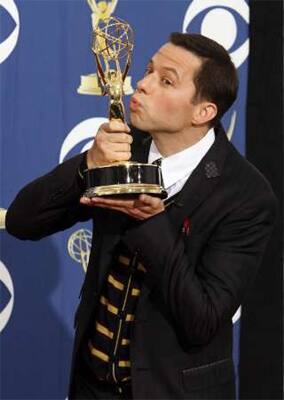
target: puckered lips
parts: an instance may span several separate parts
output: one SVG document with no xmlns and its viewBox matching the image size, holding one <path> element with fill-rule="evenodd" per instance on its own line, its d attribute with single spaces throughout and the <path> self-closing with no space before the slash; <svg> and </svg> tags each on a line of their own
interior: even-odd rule
<svg viewBox="0 0 284 400">
<path fill-rule="evenodd" d="M 142 106 L 141 104 L 135 95 L 134 94 L 131 98 L 130 103 L 130 107 L 131 111 L 135 111 L 141 107 Z"/>
</svg>

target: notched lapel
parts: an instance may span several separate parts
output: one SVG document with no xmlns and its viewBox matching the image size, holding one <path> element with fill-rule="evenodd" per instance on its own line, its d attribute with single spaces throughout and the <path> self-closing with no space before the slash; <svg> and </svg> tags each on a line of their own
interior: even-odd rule
<svg viewBox="0 0 284 400">
<path fill-rule="evenodd" d="M 216 139 L 214 143 L 197 167 L 193 172 L 183 188 L 176 198 L 173 205 L 168 210 L 169 216 L 177 230 L 182 226 L 184 218 L 190 216 L 195 209 L 207 198 L 215 186 L 218 182 L 223 170 L 224 163 L 228 149 L 229 142 L 222 126 L 220 125 L 215 128 Z M 152 139 L 150 135 L 142 131 L 132 128 L 133 140 L 132 161 L 147 162 L 150 147 Z"/>
<path fill-rule="evenodd" d="M 222 128 L 221 127 L 215 130 L 216 135 L 215 142 L 188 179 L 185 185 L 168 211 L 170 219 L 178 231 L 182 225 L 185 218 L 190 217 L 193 212 L 210 194 L 218 182 L 222 172 L 228 148 L 228 140 Z"/>
</svg>

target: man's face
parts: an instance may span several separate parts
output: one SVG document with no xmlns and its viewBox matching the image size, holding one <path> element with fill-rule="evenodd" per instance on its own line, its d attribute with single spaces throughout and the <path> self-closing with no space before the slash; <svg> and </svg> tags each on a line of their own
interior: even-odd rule
<svg viewBox="0 0 284 400">
<path fill-rule="evenodd" d="M 130 116 L 131 124 L 140 129 L 152 133 L 158 132 L 165 133 L 176 133 L 185 132 L 192 124 L 192 116 L 197 106 L 191 102 L 196 92 L 193 80 L 194 76 L 201 66 L 201 60 L 196 56 L 187 50 L 169 43 L 167 43 L 159 49 L 147 66 L 146 73 L 143 79 L 138 82 L 136 91 L 132 97 L 130 104 Z"/>
</svg>

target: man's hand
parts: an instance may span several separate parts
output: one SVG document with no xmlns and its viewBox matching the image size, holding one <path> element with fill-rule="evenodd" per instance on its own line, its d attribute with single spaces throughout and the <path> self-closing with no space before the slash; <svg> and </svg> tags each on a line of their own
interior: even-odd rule
<svg viewBox="0 0 284 400">
<path fill-rule="evenodd" d="M 122 122 L 117 120 L 112 120 L 108 123 L 102 124 L 99 129 L 92 146 L 87 153 L 87 160 L 88 170 L 100 166 L 107 165 L 113 162 L 122 161 L 128 161 L 131 157 L 131 144 L 133 140 L 132 136 L 130 134 L 130 128 Z"/>
<path fill-rule="evenodd" d="M 102 124 L 99 129 L 92 146 L 87 155 L 87 164 L 89 169 L 110 164 L 111 163 L 119 161 L 128 161 L 131 157 L 131 144 L 133 140 L 128 126 L 122 122 L 117 120 L 112 120 L 108 123 Z M 107 208 L 125 213 L 141 221 L 161 212 L 164 210 L 164 204 L 161 199 L 143 194 L 138 199 L 130 200 L 115 198 L 107 198 L 95 197 L 91 199 L 83 196 L 80 200 L 81 204 L 100 207 Z"/>
<path fill-rule="evenodd" d="M 137 199 L 133 200 L 95 197 L 91 199 L 84 197 L 80 198 L 80 203 L 85 205 L 98 207 L 107 208 L 125 213 L 134 218 L 139 220 L 143 220 L 151 217 L 165 210 L 164 202 L 159 198 L 148 195 L 143 194 Z"/>
</svg>

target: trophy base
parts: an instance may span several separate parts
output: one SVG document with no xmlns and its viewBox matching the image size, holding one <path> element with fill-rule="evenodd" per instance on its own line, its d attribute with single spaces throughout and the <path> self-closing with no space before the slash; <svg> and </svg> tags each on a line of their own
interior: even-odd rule
<svg viewBox="0 0 284 400">
<path fill-rule="evenodd" d="M 132 184 L 125 184 L 104 186 L 100 186 L 87 189 L 83 196 L 91 198 L 94 197 L 115 196 L 124 197 L 138 197 L 139 194 L 148 194 L 155 195 L 159 197 L 163 198 L 167 197 L 167 193 L 162 187 L 155 184 Z"/>
<path fill-rule="evenodd" d="M 151 164 L 146 164 L 128 161 L 127 162 L 115 163 L 111 165 L 104 166 L 84 171 L 84 175 L 86 184 L 86 190 L 83 195 L 90 198 L 98 196 L 101 197 L 105 196 L 107 197 L 111 196 L 136 198 L 141 194 L 149 194 L 163 198 L 167 198 L 167 192 L 164 190 L 161 170 L 159 166 Z"/>
</svg>

